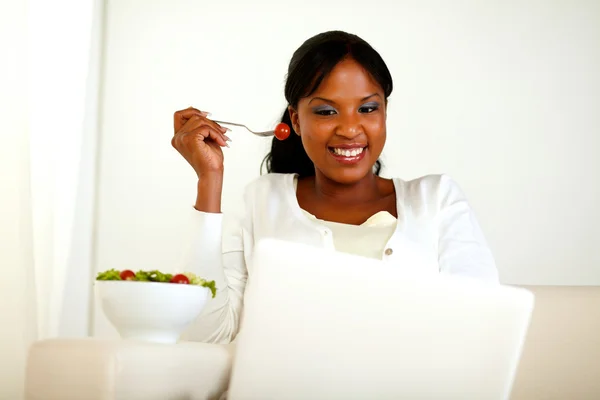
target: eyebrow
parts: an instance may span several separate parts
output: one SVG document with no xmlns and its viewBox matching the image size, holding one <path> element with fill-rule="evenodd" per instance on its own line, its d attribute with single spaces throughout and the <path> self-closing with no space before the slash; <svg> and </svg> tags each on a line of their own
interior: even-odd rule
<svg viewBox="0 0 600 400">
<path fill-rule="evenodd" d="M 309 104 L 314 100 L 319 100 L 332 104 L 336 104 L 336 102 L 332 100 L 317 96 L 311 99 L 308 104 Z M 381 97 L 378 93 L 374 93 L 365 97 L 360 100 L 362 102 L 367 100 L 375 96 L 382 98 Z"/>
</svg>

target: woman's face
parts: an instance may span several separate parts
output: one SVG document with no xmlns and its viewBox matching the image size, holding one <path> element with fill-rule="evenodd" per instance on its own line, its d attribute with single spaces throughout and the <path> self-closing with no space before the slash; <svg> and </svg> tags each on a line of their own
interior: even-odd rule
<svg viewBox="0 0 600 400">
<path fill-rule="evenodd" d="M 372 172 L 372 168 L 382 152 L 386 137 L 386 105 L 382 88 L 361 65 L 349 58 L 340 62 L 322 82 L 316 91 L 308 97 L 301 99 L 296 110 L 289 108 L 294 129 L 301 137 L 306 152 L 315 165 L 317 172 L 338 183 L 349 184 L 357 182 Z"/>
</svg>

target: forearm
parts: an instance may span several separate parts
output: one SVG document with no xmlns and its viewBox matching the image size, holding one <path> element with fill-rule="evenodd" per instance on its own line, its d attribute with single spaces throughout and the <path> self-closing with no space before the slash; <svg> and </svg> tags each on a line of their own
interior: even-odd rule
<svg viewBox="0 0 600 400">
<path fill-rule="evenodd" d="M 243 294 L 247 277 L 241 236 L 226 234 L 225 244 L 223 244 L 223 215 L 219 213 L 200 212 L 190 209 L 190 219 L 194 222 L 194 227 L 185 259 L 185 265 L 183 270 L 191 272 L 205 279 L 215 281 L 217 289 L 217 294 L 215 298 L 211 298 L 203 311 L 203 315 L 190 328 L 185 340 L 201 341 L 215 343 L 229 343 L 237 334 Z"/>
<path fill-rule="evenodd" d="M 197 186 L 197 196 L 195 206 L 194 206 L 196 210 L 209 213 L 221 213 L 221 202 L 223 179 L 223 173 L 212 173 L 214 174 L 200 175 Z"/>
</svg>

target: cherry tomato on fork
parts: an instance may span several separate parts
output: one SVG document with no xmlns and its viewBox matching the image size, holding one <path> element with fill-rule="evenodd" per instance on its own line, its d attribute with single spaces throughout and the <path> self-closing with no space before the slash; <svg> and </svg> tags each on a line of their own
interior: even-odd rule
<svg viewBox="0 0 600 400">
<path fill-rule="evenodd" d="M 120 273 L 120 278 L 123 280 L 134 280 L 135 278 L 135 274 L 133 271 L 129 270 L 125 270 L 121 272 Z"/>
<path fill-rule="evenodd" d="M 286 124 L 284 123 L 280 123 L 275 127 L 274 134 L 279 140 L 284 140 L 288 138 L 291 132 L 290 127 Z"/>
<path fill-rule="evenodd" d="M 190 283 L 188 278 L 186 275 L 182 274 L 178 274 L 174 276 L 173 277 L 170 282 L 172 283 L 181 284 L 188 284 Z"/>
</svg>

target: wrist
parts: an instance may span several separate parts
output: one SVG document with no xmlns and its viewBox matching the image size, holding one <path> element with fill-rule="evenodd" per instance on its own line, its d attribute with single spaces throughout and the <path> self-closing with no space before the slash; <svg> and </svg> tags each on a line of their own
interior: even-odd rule
<svg viewBox="0 0 600 400">
<path fill-rule="evenodd" d="M 197 186 L 197 196 L 194 208 L 199 211 L 214 213 L 221 213 L 221 200 L 223 180 L 223 173 L 211 173 L 207 174 L 199 175 Z"/>
<path fill-rule="evenodd" d="M 210 170 L 212 171 L 205 172 L 201 172 L 197 173 L 198 181 L 198 185 L 202 182 L 211 183 L 215 183 L 222 184 L 223 180 L 224 172 L 223 170 Z"/>
</svg>

